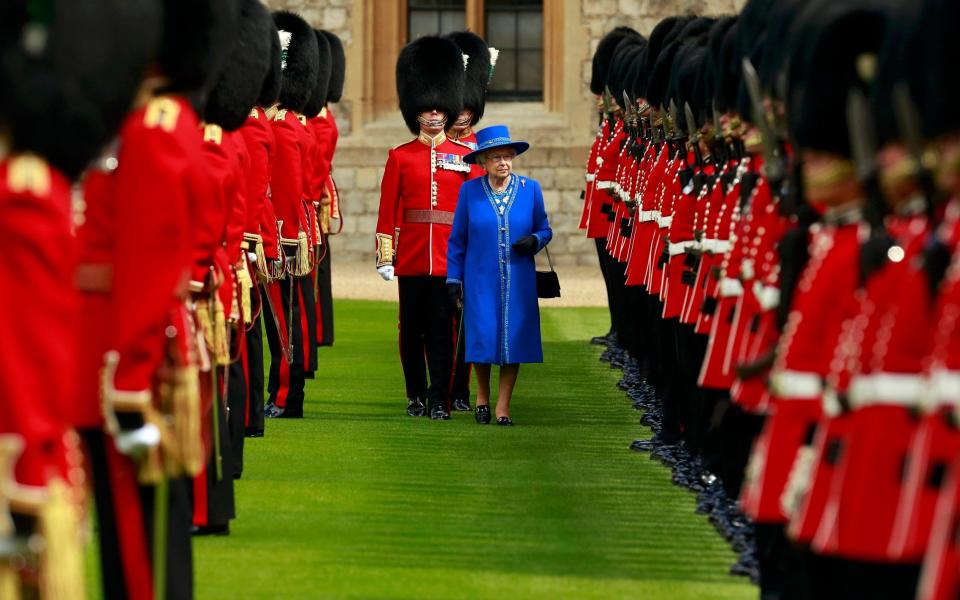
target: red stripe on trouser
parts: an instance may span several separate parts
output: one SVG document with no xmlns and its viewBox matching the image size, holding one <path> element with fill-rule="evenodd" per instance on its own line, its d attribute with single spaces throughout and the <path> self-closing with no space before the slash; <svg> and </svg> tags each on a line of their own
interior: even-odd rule
<svg viewBox="0 0 960 600">
<path fill-rule="evenodd" d="M 286 401 L 289 394 L 290 384 L 290 371 L 289 367 L 281 352 L 281 357 L 272 357 L 279 361 L 278 386 L 274 402 L 277 407 L 282 408 L 286 407 Z M 277 321 L 280 331 L 285 333 L 288 331 L 286 323 L 286 313 L 284 307 L 280 285 L 285 282 L 274 281 L 267 285 L 267 290 L 270 296 L 272 304 L 275 310 L 279 312 L 277 316 Z M 278 341 L 281 346 L 286 343 L 282 336 L 278 336 Z"/>
<path fill-rule="evenodd" d="M 110 475 L 110 487 L 113 500 L 118 539 L 121 550 L 125 585 L 129 597 L 136 600 L 152 600 L 153 593 L 151 565 L 135 469 L 133 463 L 126 457 L 119 454 L 111 439 L 106 439 L 105 450 L 107 465 Z"/>
<path fill-rule="evenodd" d="M 305 372 L 310 372 L 310 341 L 312 338 L 309 326 L 309 321 L 307 315 L 307 305 L 303 291 L 302 285 L 295 285 L 300 300 L 299 305 L 299 311 L 302 345 L 303 343 L 303 368 Z"/>
<path fill-rule="evenodd" d="M 194 506 L 192 523 L 198 527 L 205 527 L 208 523 L 208 473 L 207 466 L 204 466 L 200 473 L 193 478 L 193 482 L 194 500 L 193 505 Z"/>
</svg>

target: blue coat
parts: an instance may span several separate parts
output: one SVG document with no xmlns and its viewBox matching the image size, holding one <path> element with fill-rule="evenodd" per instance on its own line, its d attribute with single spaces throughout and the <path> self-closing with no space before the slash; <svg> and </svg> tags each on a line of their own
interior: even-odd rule
<svg viewBox="0 0 960 600">
<path fill-rule="evenodd" d="M 501 215 L 491 194 L 487 176 L 472 179 L 461 186 L 452 229 L 448 244 L 448 283 L 463 283 L 466 362 L 485 364 L 543 363 L 534 257 L 515 253 L 510 246 L 521 237 L 532 234 L 539 239 L 538 250 L 543 248 L 552 238 L 539 182 L 522 176 L 512 175 L 512 190 Z"/>
</svg>

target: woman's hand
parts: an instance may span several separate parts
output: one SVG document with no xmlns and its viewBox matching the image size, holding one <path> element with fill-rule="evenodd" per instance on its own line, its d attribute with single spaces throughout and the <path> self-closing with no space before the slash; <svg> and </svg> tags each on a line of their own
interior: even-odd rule
<svg viewBox="0 0 960 600">
<path fill-rule="evenodd" d="M 458 283 L 447 283 L 447 292 L 451 305 L 456 309 L 460 309 L 462 306 L 462 285 Z"/>
<path fill-rule="evenodd" d="M 518 253 L 525 255 L 534 255 L 539 249 L 539 241 L 537 237 L 531 234 L 522 237 L 512 244 L 512 249 Z"/>
</svg>

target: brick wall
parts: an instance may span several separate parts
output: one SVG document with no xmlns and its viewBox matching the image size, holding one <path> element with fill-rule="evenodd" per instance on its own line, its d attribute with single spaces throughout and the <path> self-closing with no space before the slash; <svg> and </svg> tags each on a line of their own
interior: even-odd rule
<svg viewBox="0 0 960 600">
<path fill-rule="evenodd" d="M 581 102 L 574 102 L 583 112 L 576 120 L 546 113 L 534 106 L 515 104 L 489 105 L 481 126 L 502 123 L 508 125 L 514 138 L 530 141 L 533 148 L 516 162 L 517 171 L 540 181 L 555 235 L 550 251 L 557 264 L 596 264 L 595 250 L 577 229 L 582 204 L 579 198 L 584 165 L 593 136 L 589 117 L 594 105 L 588 89 L 591 56 L 600 38 L 615 26 L 628 25 L 647 34 L 662 17 L 674 14 L 731 14 L 743 4 L 743 0 L 563 0 L 567 15 L 580 13 L 576 36 L 564 43 L 558 61 L 580 56 Z M 341 192 L 345 217 L 343 232 L 332 244 L 337 263 L 360 261 L 372 264 L 373 238 L 379 201 L 379 185 L 388 149 L 411 138 L 398 113 L 393 117 L 362 126 L 353 126 L 351 119 L 353 103 L 358 100 L 360 85 L 349 85 L 352 78 L 362 79 L 362 74 L 352 70 L 349 61 L 351 47 L 362 41 L 354 39 L 354 32 L 363 30 L 351 22 L 351 15 L 360 12 L 356 8 L 363 0 L 265 0 L 272 9 L 284 8 L 298 12 L 313 25 L 336 32 L 344 42 L 348 53 L 347 86 L 343 101 L 333 108 L 343 133 L 334 163 L 334 175 Z"/>
</svg>

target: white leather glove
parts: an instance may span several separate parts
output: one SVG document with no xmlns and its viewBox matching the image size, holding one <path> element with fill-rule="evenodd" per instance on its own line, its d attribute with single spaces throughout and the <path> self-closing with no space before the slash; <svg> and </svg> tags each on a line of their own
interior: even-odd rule
<svg viewBox="0 0 960 600">
<path fill-rule="evenodd" d="M 253 264 L 257 264 L 257 254 L 254 252 L 247 252 L 247 257 L 249 261 Z"/>
<path fill-rule="evenodd" d="M 380 275 L 385 281 L 392 281 L 394 278 L 394 267 L 391 265 L 386 265 L 378 268 L 377 267 L 377 271 Z"/>
<path fill-rule="evenodd" d="M 135 430 L 121 432 L 115 436 L 115 443 L 118 451 L 123 454 L 128 456 L 137 457 L 143 456 L 148 450 L 159 445 L 160 441 L 160 430 L 153 424 L 149 423 Z"/>
</svg>

